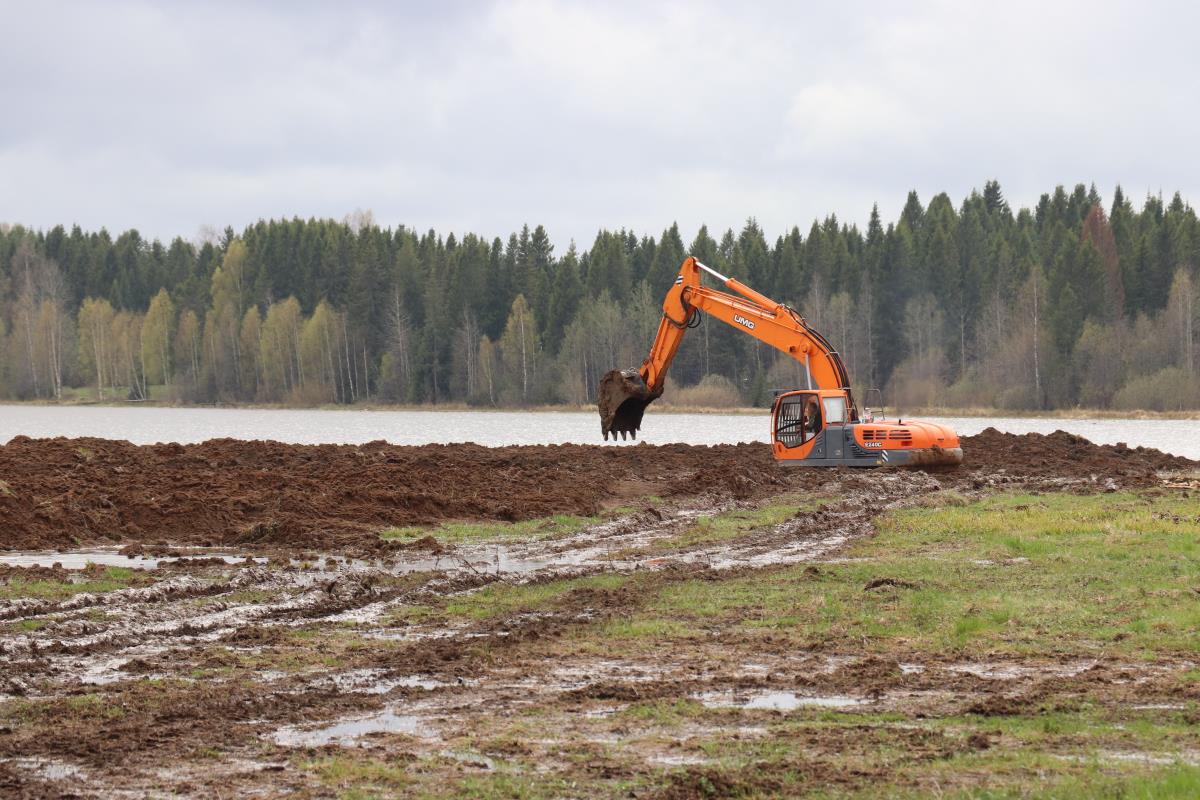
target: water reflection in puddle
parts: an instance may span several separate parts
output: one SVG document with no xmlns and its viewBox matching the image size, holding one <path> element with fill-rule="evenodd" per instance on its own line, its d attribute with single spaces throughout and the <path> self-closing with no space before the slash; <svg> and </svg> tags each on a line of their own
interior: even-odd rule
<svg viewBox="0 0 1200 800">
<path fill-rule="evenodd" d="M 347 719 L 329 726 L 313 729 L 307 729 L 291 726 L 279 729 L 270 737 L 276 744 L 286 747 L 316 747 L 328 744 L 335 744 L 343 746 L 358 746 L 358 738 L 375 733 L 398 733 L 428 739 L 437 739 L 437 734 L 425 725 L 420 717 L 413 715 L 401 715 L 389 710 L 372 715 L 354 719 Z"/>
<path fill-rule="evenodd" d="M 433 690 L 448 686 L 445 682 L 422 675 L 412 675 L 395 678 L 386 677 L 386 671 L 379 669 L 358 669 L 329 675 L 328 678 L 339 691 L 372 694 L 385 694 L 395 688 L 417 688 L 427 690 Z M 466 680 L 459 683 L 466 684 Z"/>
<path fill-rule="evenodd" d="M 83 772 L 79 767 L 69 763 L 52 759 L 38 758 L 17 758 L 10 761 L 19 767 L 47 780 L 57 781 L 82 778 Z"/>
<path fill-rule="evenodd" d="M 822 695 L 814 696 L 800 695 L 793 692 L 764 690 L 760 691 L 723 690 L 701 693 L 694 696 L 709 707 L 732 707 L 757 710 L 767 710 L 790 711 L 802 707 L 823 707 L 840 708 L 864 705 L 872 702 L 867 699 L 836 695 Z"/>
<path fill-rule="evenodd" d="M 230 564 L 244 562 L 244 558 L 235 554 L 198 549 L 187 551 L 186 555 L 168 556 L 129 556 L 121 554 L 118 548 L 88 548 L 64 552 L 52 551 L 22 551 L 0 554 L 0 564 L 18 567 L 53 567 L 56 563 L 68 570 L 81 570 L 92 564 L 140 569 L 154 569 L 160 564 L 196 558 L 219 558 Z M 259 557 L 252 559 L 257 563 L 266 563 L 266 558 Z"/>
</svg>

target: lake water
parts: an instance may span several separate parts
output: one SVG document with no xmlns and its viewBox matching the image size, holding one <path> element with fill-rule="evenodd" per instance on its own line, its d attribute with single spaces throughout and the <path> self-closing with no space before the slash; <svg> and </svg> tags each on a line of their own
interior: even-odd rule
<svg viewBox="0 0 1200 800">
<path fill-rule="evenodd" d="M 299 444 L 330 443 L 359 444 L 374 440 L 406 444 L 475 442 L 484 445 L 584 443 L 603 444 L 595 412 L 540 412 L 381 410 L 287 410 L 196 408 L 0 405 L 0 444 L 20 434 L 36 438 L 89 436 L 128 440 L 139 445 L 160 442 L 194 443 L 214 438 L 266 439 Z M 1068 431 L 1100 443 L 1150 447 L 1200 460 L 1200 420 L 1110 420 L 1014 418 L 932 418 L 952 425 L 962 435 L 974 434 L 990 426 L 1012 433 Z M 652 409 L 645 416 L 641 439 L 652 444 L 677 443 L 706 444 L 769 441 L 769 414 L 738 415 L 669 413 Z"/>
</svg>

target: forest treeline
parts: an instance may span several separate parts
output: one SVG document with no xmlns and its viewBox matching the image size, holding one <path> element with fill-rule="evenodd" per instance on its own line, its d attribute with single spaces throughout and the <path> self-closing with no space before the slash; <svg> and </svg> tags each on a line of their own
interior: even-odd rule
<svg viewBox="0 0 1200 800">
<path fill-rule="evenodd" d="M 1200 408 L 1196 345 L 1200 222 L 1182 198 L 1147 197 L 1137 209 L 1118 187 L 1107 207 L 1094 187 L 1056 188 L 1030 209 L 1012 210 L 995 181 L 958 204 L 942 193 L 925 205 L 911 192 L 898 219 L 884 223 L 875 209 L 865 230 L 831 216 L 768 241 L 756 221 L 715 235 L 704 226 L 688 241 L 674 224 L 658 237 L 602 229 L 587 249 L 556 249 L 541 225 L 495 239 L 378 226 L 367 211 L 340 220 L 271 220 L 194 241 L 147 241 L 135 229 L 120 234 L 0 225 L 0 398 L 168 399 L 180 403 L 467 403 L 490 407 L 592 402 L 602 373 L 642 362 L 657 325 L 662 297 L 687 253 L 798 309 L 841 350 L 859 390 L 879 388 L 890 406 L 992 407 L 1025 411 L 1078 406 L 1170 410 Z M 800 385 L 797 364 L 716 321 L 707 319 L 683 341 L 666 400 L 699 405 L 768 404 L 773 389 Z"/>
</svg>

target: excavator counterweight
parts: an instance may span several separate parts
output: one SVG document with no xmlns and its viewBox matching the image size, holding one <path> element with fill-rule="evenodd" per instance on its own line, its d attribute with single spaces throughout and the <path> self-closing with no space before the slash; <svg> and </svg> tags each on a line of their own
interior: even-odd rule
<svg viewBox="0 0 1200 800">
<path fill-rule="evenodd" d="M 861 418 L 852 396 L 849 376 L 838 352 L 793 309 L 688 257 L 663 301 L 663 315 L 648 357 L 638 369 L 612 370 L 602 377 L 597 396 L 603 436 L 637 437 L 646 407 L 663 394 L 666 374 L 686 331 L 695 323 L 700 311 L 768 344 L 801 363 L 806 387 L 777 395 L 772 411 L 772 453 L 779 464 L 811 466 L 877 466 L 892 465 L 922 467 L 954 466 L 963 461 L 958 435 L 946 425 L 911 420 L 906 423 Z M 716 278 L 730 293 L 702 286 L 701 272 Z"/>
</svg>

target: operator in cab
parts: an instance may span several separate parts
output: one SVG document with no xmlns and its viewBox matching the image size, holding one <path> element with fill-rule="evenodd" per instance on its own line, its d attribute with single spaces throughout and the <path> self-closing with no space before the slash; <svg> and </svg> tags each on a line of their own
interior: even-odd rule
<svg viewBox="0 0 1200 800">
<path fill-rule="evenodd" d="M 802 427 L 807 433 L 806 439 L 818 432 L 820 428 L 820 412 L 818 400 L 815 396 L 811 396 L 807 399 L 803 414 L 803 420 Z"/>
</svg>

